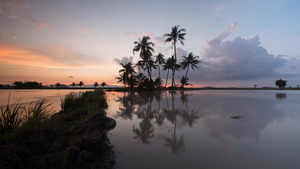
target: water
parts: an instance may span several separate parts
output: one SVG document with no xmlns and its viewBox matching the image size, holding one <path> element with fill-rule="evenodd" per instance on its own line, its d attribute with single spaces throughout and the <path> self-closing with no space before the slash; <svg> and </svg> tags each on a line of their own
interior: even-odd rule
<svg viewBox="0 0 300 169">
<path fill-rule="evenodd" d="M 137 168 L 152 169 L 168 168 L 177 169 L 187 168 L 192 169 L 196 168 L 211 169 L 231 169 L 235 168 L 252 169 L 296 169 L 300 168 L 300 132 L 300 91 L 263 91 L 259 90 L 244 91 L 232 90 L 234 91 L 207 90 L 197 91 L 171 92 L 167 91 L 157 92 L 106 92 L 109 106 L 107 115 L 116 119 L 117 127 L 109 132 L 110 141 L 115 145 L 117 169 L 133 169 Z M 10 104 L 19 101 L 24 104 L 46 98 L 56 112 L 60 110 L 60 99 L 71 92 L 82 92 L 86 90 L 11 90 Z M 10 90 L 0 90 L 0 106 L 6 105 Z M 234 115 L 241 118 L 229 118 Z"/>
<path fill-rule="evenodd" d="M 227 169 L 239 168 L 248 169 L 281 169 L 285 168 L 296 169 L 300 168 L 300 132 L 300 91 L 226 91 L 212 90 L 210 91 L 144 92 L 140 93 L 134 92 L 106 92 L 109 102 L 108 116 L 114 117 L 117 122 L 117 127 L 108 133 L 111 141 L 115 146 L 117 169 L 141 168 L 150 169 L 168 168 L 177 169 L 187 168 Z M 229 118 L 235 116 L 240 118 Z"/>
<path fill-rule="evenodd" d="M 25 105 L 29 105 L 30 102 L 35 102 L 43 99 L 47 99 L 47 103 L 51 104 L 51 106 L 49 106 L 49 113 L 53 114 L 57 112 L 61 109 L 60 105 L 61 101 L 65 96 L 66 95 L 72 92 L 77 93 L 86 91 L 87 90 L 82 90 L 62 89 L 50 89 L 48 90 L 34 89 L 14 90 L 4 89 L 6 90 L 0 90 L 0 107 L 6 106 L 8 102 L 9 94 L 10 94 L 9 104 L 11 105 L 17 103 L 21 103 Z"/>
</svg>

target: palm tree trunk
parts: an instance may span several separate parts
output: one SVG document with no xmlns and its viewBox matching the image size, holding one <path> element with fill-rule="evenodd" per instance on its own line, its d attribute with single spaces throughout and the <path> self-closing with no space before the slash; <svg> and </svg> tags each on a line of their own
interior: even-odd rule
<svg viewBox="0 0 300 169">
<path fill-rule="evenodd" d="M 168 68 L 167 78 L 166 79 L 166 83 L 165 88 L 167 85 L 168 77 L 169 73 L 169 69 Z"/>
<path fill-rule="evenodd" d="M 159 67 L 159 80 L 160 80 L 160 66 Z M 160 89 L 161 85 L 160 81 L 159 82 L 159 87 Z"/>
<path fill-rule="evenodd" d="M 187 80 L 188 69 L 189 71 L 189 67 L 188 65 L 185 77 Z"/>
</svg>

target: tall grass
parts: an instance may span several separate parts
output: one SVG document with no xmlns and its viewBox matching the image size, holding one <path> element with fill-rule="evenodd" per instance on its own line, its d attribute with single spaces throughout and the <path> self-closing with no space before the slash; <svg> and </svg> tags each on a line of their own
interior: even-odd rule
<svg viewBox="0 0 300 169">
<path fill-rule="evenodd" d="M 39 101 L 30 103 L 28 107 L 22 104 L 16 103 L 12 105 L 9 105 L 9 100 L 6 108 L 1 107 L 0 122 L 0 136 L 8 135 L 12 133 L 16 130 L 21 129 L 25 131 L 28 131 L 32 129 L 36 126 L 43 120 L 47 118 L 49 104 L 46 103 L 46 100 L 41 100 Z M 20 131 L 16 131 L 15 133 L 19 133 L 20 135 Z"/>
<path fill-rule="evenodd" d="M 20 114 L 22 114 L 24 110 L 21 104 L 17 104 L 13 106 L 13 108 L 8 104 L 4 110 L 2 106 L 1 108 L 0 125 L 0 135 L 2 135 L 9 131 L 13 130 L 14 129 L 19 126 L 20 122 L 21 124 L 21 119 L 19 118 Z"/>
</svg>

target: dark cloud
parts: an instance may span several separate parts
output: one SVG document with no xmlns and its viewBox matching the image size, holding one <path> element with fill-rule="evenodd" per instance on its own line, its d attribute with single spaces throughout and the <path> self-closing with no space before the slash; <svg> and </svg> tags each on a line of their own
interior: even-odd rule
<svg viewBox="0 0 300 169">
<path fill-rule="evenodd" d="M 72 76 L 67 76 L 70 78 L 75 78 Z"/>
</svg>

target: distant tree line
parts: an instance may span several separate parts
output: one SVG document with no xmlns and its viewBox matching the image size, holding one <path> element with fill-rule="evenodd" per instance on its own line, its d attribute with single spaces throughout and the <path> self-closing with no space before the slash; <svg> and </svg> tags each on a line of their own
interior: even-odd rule
<svg viewBox="0 0 300 169">
<path fill-rule="evenodd" d="M 14 88 L 26 88 L 24 89 L 29 88 L 40 88 L 44 87 L 42 85 L 42 83 L 39 83 L 35 81 L 21 82 L 23 81 L 15 81 L 13 84 Z"/>
</svg>

